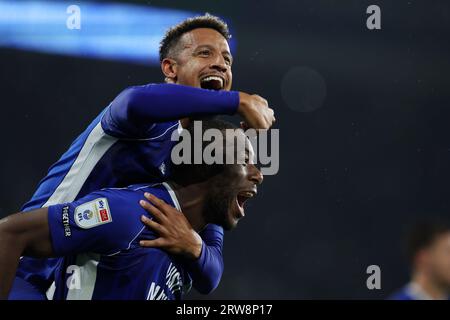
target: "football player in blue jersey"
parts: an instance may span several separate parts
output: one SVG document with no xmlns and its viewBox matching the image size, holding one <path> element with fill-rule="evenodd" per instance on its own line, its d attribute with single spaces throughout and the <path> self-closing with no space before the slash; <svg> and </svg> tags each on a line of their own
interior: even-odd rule
<svg viewBox="0 0 450 320">
<path fill-rule="evenodd" d="M 411 266 L 411 280 L 409 283 L 389 297 L 390 300 L 446 300 L 450 299 L 450 225 L 444 221 L 428 221 L 415 224 L 410 230 L 406 240 L 408 258 Z"/>
<path fill-rule="evenodd" d="M 159 182 L 170 176 L 170 152 L 174 143 L 170 137 L 188 123 L 190 118 L 221 114 L 239 114 L 246 126 L 258 129 L 267 129 L 275 122 L 274 113 L 265 99 L 259 96 L 231 90 L 232 80 L 232 57 L 228 43 L 230 36 L 226 24 L 217 17 L 207 15 L 188 19 L 170 29 L 161 42 L 160 53 L 161 66 L 166 83 L 128 87 L 116 97 L 72 144 L 68 150 L 49 170 L 48 174 L 40 183 L 31 200 L 22 207 L 22 212 L 76 200 L 98 189 L 109 187 L 122 187 L 143 182 Z M 221 228 L 210 224 L 200 235 L 181 231 L 187 238 L 177 238 L 164 248 L 170 253 L 182 252 L 190 273 L 194 274 L 193 285 L 201 292 L 208 293 L 216 287 L 223 272 L 222 251 L 217 244 L 221 243 L 221 232 L 207 232 L 209 228 L 213 230 Z M 46 291 L 54 281 L 54 272 L 59 259 L 36 259 L 24 257 L 20 262 L 15 283 L 10 295 L 10 299 L 43 299 L 52 297 L 52 290 Z M 209 253 L 203 257 L 200 253 L 204 251 Z"/>
<path fill-rule="evenodd" d="M 197 232 L 201 232 L 210 223 L 218 225 L 227 230 L 233 229 L 244 215 L 244 203 L 257 193 L 257 186 L 262 183 L 263 176 L 253 163 L 253 150 L 248 140 L 243 149 L 229 140 L 237 137 L 225 134 L 225 130 L 235 128 L 230 124 L 217 120 L 203 121 L 201 136 L 194 138 L 201 143 L 202 154 L 208 142 L 202 141 L 203 131 L 213 128 L 221 130 L 223 143 L 221 147 L 224 160 L 230 152 L 235 160 L 232 165 L 216 163 L 211 165 L 184 163 L 172 166 L 173 173 L 170 181 L 149 185 L 136 185 L 125 188 L 105 189 L 93 192 L 74 201 L 50 206 L 23 213 L 12 215 L 0 221 L 0 298 L 7 297 L 21 255 L 40 257 L 60 256 L 62 261 L 55 270 L 55 299 L 180 299 L 191 281 L 192 273 L 186 272 L 185 265 L 177 257 L 157 248 L 144 248 L 138 244 L 142 241 L 156 242 L 155 247 L 162 247 L 161 238 L 142 224 L 141 219 L 159 233 L 171 232 L 164 229 L 162 222 L 169 219 L 174 215 L 182 218 Z M 143 201 L 144 192 L 152 204 Z M 238 135 L 245 136 L 241 129 L 236 129 Z M 241 163 L 237 162 L 239 158 L 246 159 Z M 191 125 L 188 130 L 193 134 Z M 175 227 L 172 232 L 178 233 Z"/>
</svg>

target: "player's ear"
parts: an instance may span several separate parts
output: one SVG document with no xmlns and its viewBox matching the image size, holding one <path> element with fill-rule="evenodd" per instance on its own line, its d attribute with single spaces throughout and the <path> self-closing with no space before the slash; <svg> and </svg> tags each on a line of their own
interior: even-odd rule
<svg viewBox="0 0 450 320">
<path fill-rule="evenodd" d="M 175 60 L 170 58 L 164 58 L 162 62 L 161 63 L 161 68 L 163 73 L 165 77 L 165 81 L 168 83 L 176 83 L 177 79 L 177 72 L 178 66 Z"/>
</svg>

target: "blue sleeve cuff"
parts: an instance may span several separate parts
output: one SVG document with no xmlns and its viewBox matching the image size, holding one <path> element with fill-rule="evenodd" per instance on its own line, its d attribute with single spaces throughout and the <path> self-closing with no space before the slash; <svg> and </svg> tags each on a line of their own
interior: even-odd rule
<svg viewBox="0 0 450 320">
<path fill-rule="evenodd" d="M 206 252 L 205 247 L 206 245 L 204 241 L 202 241 L 202 245 L 201 252 L 199 258 L 195 259 L 196 260 L 191 259 L 187 261 L 186 266 L 189 272 L 195 271 L 202 270 L 205 263 L 206 257 Z"/>
<path fill-rule="evenodd" d="M 61 256 L 63 250 L 58 244 L 63 243 L 62 239 L 64 238 L 64 229 L 63 224 L 62 209 L 64 206 L 64 204 L 59 204 L 48 207 L 48 221 L 50 237 L 52 245 L 54 256 Z"/>
</svg>

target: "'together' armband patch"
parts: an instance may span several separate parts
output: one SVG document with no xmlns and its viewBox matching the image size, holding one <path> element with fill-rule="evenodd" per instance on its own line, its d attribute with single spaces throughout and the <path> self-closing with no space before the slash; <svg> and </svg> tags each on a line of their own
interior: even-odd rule
<svg viewBox="0 0 450 320">
<path fill-rule="evenodd" d="M 99 198 L 92 201 L 83 204 L 75 208 L 74 219 L 77 225 L 81 228 L 87 229 L 91 228 L 107 223 L 112 222 L 112 218 L 108 203 L 106 198 Z"/>
</svg>

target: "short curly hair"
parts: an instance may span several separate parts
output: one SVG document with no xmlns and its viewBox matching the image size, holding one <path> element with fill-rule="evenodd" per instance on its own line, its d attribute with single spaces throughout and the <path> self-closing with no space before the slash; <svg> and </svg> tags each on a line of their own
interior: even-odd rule
<svg viewBox="0 0 450 320">
<path fill-rule="evenodd" d="M 174 56 L 178 42 L 182 35 L 188 32 L 198 28 L 209 28 L 218 31 L 227 41 L 232 38 L 227 25 L 223 20 L 216 16 L 206 13 L 205 15 L 189 18 L 174 26 L 169 29 L 160 43 L 159 54 L 160 62 L 167 57 Z"/>
<path fill-rule="evenodd" d="M 450 233 L 450 225 L 448 219 L 435 218 L 427 221 L 421 221 L 417 222 L 409 228 L 405 238 L 405 249 L 407 257 L 410 263 L 413 263 L 415 257 L 419 251 L 423 249 L 428 247 L 434 243 L 438 237 L 444 234 Z"/>
</svg>

